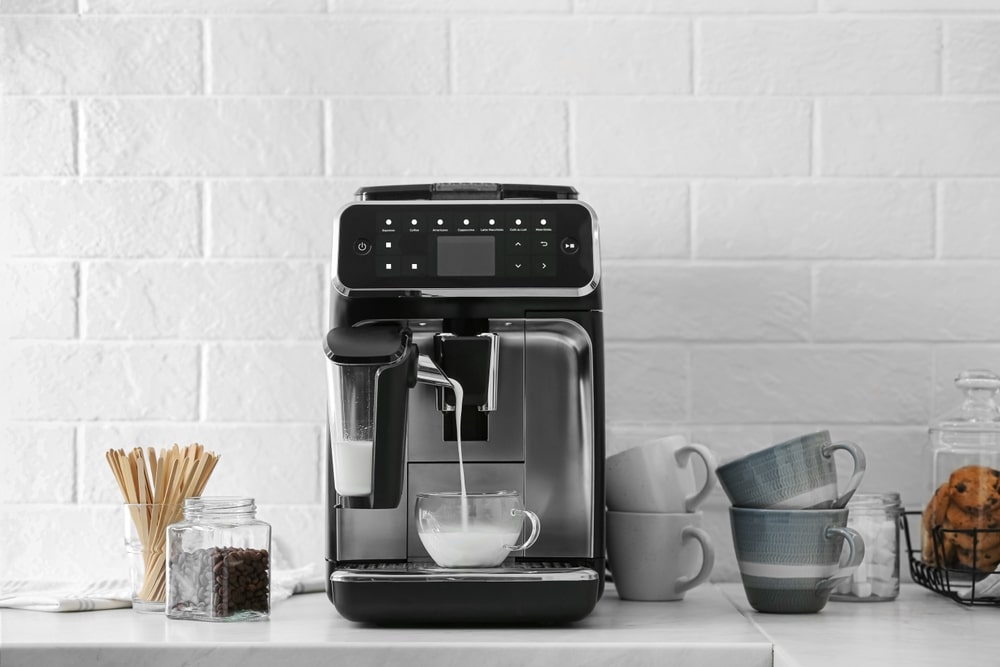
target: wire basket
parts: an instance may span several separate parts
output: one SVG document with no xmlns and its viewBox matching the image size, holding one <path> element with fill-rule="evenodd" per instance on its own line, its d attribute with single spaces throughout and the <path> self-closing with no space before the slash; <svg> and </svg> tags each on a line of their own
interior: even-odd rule
<svg viewBox="0 0 1000 667">
<path fill-rule="evenodd" d="M 924 562 L 920 542 L 922 512 L 918 511 L 907 511 L 900 514 L 900 526 L 905 536 L 911 578 L 918 584 L 963 605 L 985 605 L 1000 606 L 1000 572 L 985 572 L 965 567 L 941 567 Z M 978 529 L 962 530 L 937 527 L 931 531 L 935 553 L 939 555 L 938 560 L 944 560 L 940 555 L 945 553 L 945 541 L 948 536 L 960 535 L 968 538 L 971 547 L 972 563 L 980 562 L 980 546 L 989 535 L 993 542 L 1000 529 Z M 912 539 L 910 529 L 910 517 L 915 517 L 919 537 L 916 541 Z"/>
</svg>

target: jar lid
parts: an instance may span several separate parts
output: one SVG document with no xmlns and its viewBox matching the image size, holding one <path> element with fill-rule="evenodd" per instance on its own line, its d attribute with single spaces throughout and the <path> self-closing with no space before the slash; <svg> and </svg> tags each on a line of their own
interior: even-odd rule
<svg viewBox="0 0 1000 667">
<path fill-rule="evenodd" d="M 996 402 L 1000 391 L 1000 376 L 989 370 L 981 369 L 965 370 L 955 380 L 956 389 L 964 393 L 963 401 L 957 408 L 941 418 L 931 426 L 930 431 L 953 431 L 965 433 L 994 432 L 1000 434 L 1000 405 Z"/>
<path fill-rule="evenodd" d="M 870 493 L 856 493 L 847 505 L 847 509 L 876 509 L 897 510 L 901 508 L 901 499 L 898 492 L 872 492 Z"/>
</svg>

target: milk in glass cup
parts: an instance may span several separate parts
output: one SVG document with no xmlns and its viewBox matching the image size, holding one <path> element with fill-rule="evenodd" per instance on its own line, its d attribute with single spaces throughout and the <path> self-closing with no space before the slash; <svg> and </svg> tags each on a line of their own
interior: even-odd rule
<svg viewBox="0 0 1000 667">
<path fill-rule="evenodd" d="M 537 539 L 540 532 L 540 522 L 536 514 L 523 508 L 518 493 L 513 490 L 487 493 L 438 492 L 418 494 L 415 509 L 418 535 L 424 547 L 438 566 L 452 568 L 482 568 L 499 566 L 511 552 L 529 548 Z M 531 522 L 531 532 L 525 543 L 517 544 L 525 516 Z"/>
</svg>

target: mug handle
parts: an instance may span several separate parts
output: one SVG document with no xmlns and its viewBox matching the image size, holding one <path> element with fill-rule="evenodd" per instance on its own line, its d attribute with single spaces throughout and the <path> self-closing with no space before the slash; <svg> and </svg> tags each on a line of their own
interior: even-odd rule
<svg viewBox="0 0 1000 667">
<path fill-rule="evenodd" d="M 682 576 L 677 579 L 675 591 L 679 594 L 689 590 L 704 582 L 710 575 L 714 566 L 714 549 L 709 536 L 705 531 L 698 527 L 689 525 L 681 531 L 682 542 L 692 538 L 697 540 L 700 544 L 702 549 L 702 565 L 698 573 L 692 577 Z"/>
<path fill-rule="evenodd" d="M 853 573 L 861 563 L 865 555 L 865 544 L 862 536 L 855 530 L 849 527 L 827 526 L 824 535 L 827 539 L 831 539 L 834 535 L 842 535 L 849 548 L 849 554 L 847 563 L 840 567 L 835 574 L 820 581 L 816 586 L 816 593 L 825 592 L 837 586 L 845 579 Z"/>
<path fill-rule="evenodd" d="M 511 551 L 519 551 L 528 548 L 534 544 L 540 533 L 540 521 L 537 515 L 533 512 L 516 508 L 511 508 L 511 516 L 527 516 L 531 523 L 532 528 L 528 539 L 520 545 L 504 545 L 504 549 Z"/>
<path fill-rule="evenodd" d="M 833 503 L 832 508 L 837 509 L 845 507 L 860 484 L 866 470 L 866 458 L 863 451 L 857 444 L 847 441 L 842 441 L 823 446 L 822 455 L 826 458 L 832 458 L 834 452 L 838 450 L 846 450 L 854 460 L 854 471 L 843 492 Z"/>
<path fill-rule="evenodd" d="M 697 454 L 703 461 L 706 468 L 706 477 L 704 486 L 693 494 L 684 499 L 685 512 L 694 512 L 699 505 L 706 499 L 715 486 L 715 476 L 714 472 L 717 466 L 715 455 L 705 446 L 697 443 L 690 443 L 676 450 L 675 459 L 679 466 L 686 467 L 690 459 L 692 453 Z"/>
</svg>

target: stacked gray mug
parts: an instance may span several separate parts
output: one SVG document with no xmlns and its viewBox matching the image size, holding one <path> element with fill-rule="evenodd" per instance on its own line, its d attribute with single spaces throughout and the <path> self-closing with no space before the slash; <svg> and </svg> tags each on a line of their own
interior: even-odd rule
<svg viewBox="0 0 1000 667">
<path fill-rule="evenodd" d="M 701 528 L 702 516 L 697 507 L 707 498 L 714 485 L 715 456 L 705 445 L 689 443 L 684 436 L 676 435 L 650 441 L 610 457 L 606 461 L 607 543 L 609 565 L 619 597 L 624 600 L 657 601 L 682 600 L 686 592 L 707 580 L 714 565 L 714 547 L 708 534 Z M 699 486 L 692 458 L 701 458 L 705 473 Z"/>
<path fill-rule="evenodd" d="M 760 612 L 793 613 L 817 612 L 825 606 L 833 589 L 856 569 L 864 557 L 864 541 L 860 534 L 847 526 L 848 511 L 845 507 L 859 485 L 866 469 L 866 459 L 860 447 L 852 442 L 832 442 L 828 430 L 795 438 L 726 463 L 715 469 L 720 484 L 734 506 L 730 510 L 735 551 L 745 591 L 751 605 Z M 853 458 L 854 470 L 843 491 L 838 494 L 837 472 L 833 456 L 840 449 Z M 841 563 L 844 544 L 848 547 L 847 562 Z"/>
</svg>

